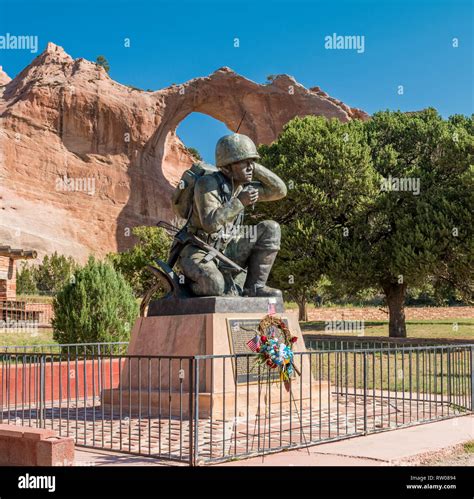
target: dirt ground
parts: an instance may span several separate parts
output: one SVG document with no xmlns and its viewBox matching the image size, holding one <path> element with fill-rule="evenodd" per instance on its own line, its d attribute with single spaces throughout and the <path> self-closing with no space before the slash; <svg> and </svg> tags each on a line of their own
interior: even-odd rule
<svg viewBox="0 0 474 499">
<path fill-rule="evenodd" d="M 429 465 L 436 466 L 474 466 L 474 454 L 468 453 L 459 453 L 461 454 L 454 455 L 448 458 L 446 458 L 429 463 Z"/>
<path fill-rule="evenodd" d="M 446 455 L 442 456 L 438 456 L 424 462 L 423 461 L 423 465 L 434 466 L 474 466 L 474 441 L 469 441 L 464 444 L 459 446 L 451 452 Z"/>
</svg>

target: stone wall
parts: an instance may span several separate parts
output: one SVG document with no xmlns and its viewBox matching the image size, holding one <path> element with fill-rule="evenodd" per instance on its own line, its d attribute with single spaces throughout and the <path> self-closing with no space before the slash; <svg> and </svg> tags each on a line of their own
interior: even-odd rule
<svg viewBox="0 0 474 499">
<path fill-rule="evenodd" d="M 34 428 L 18 425 L 0 424 L 0 466 L 72 466 L 74 462 L 74 439 L 71 437 L 57 436 L 53 430 L 41 428 Z"/>
</svg>

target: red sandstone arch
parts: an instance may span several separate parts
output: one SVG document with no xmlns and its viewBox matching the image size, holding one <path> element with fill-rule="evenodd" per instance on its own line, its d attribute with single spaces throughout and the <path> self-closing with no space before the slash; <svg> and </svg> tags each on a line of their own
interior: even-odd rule
<svg viewBox="0 0 474 499">
<path fill-rule="evenodd" d="M 286 123 L 295 116 L 321 115 L 346 121 L 356 117 L 364 119 L 367 115 L 332 98 L 318 88 L 307 89 L 287 75 L 278 76 L 269 83 L 260 85 L 237 74 L 228 68 L 222 68 L 210 75 L 153 92 L 145 92 L 116 82 L 109 77 L 103 68 L 83 59 L 72 59 L 62 48 L 50 43 L 45 51 L 11 81 L 4 73 L 0 73 L 0 115 L 2 122 L 0 145 L 4 158 L 3 205 L 0 239 L 6 244 L 37 249 L 39 256 L 56 251 L 84 260 L 91 251 L 99 255 L 131 246 L 132 240 L 123 236 L 125 230 L 138 225 L 151 225 L 158 220 L 171 218 L 170 191 L 191 159 L 175 134 L 176 126 L 192 112 L 200 112 L 223 122 L 232 130 L 236 130 L 245 112 L 240 131 L 250 136 L 257 144 L 272 142 Z M 92 176 L 97 179 L 96 192 L 93 197 L 80 192 L 66 194 L 55 189 L 57 177 L 66 176 L 79 178 Z"/>
</svg>

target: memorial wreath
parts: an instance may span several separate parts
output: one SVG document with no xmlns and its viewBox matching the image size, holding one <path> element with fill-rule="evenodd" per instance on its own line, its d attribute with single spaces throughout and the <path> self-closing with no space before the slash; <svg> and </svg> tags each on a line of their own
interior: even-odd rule
<svg viewBox="0 0 474 499">
<path fill-rule="evenodd" d="M 257 359 L 257 365 L 266 365 L 270 369 L 279 369 L 280 373 L 280 380 L 288 383 L 295 373 L 300 374 L 294 363 L 294 355 L 292 349 L 294 344 L 298 338 L 292 335 L 286 323 L 280 318 L 270 315 L 266 315 L 259 323 L 256 336 L 249 341 L 247 345 L 250 349 L 258 354 Z"/>
</svg>

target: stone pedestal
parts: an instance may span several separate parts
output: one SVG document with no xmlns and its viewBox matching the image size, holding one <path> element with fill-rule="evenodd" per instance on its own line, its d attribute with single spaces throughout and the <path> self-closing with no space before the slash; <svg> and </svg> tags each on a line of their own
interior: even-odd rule
<svg viewBox="0 0 474 499">
<path fill-rule="evenodd" d="M 275 304 L 277 316 L 287 320 L 290 331 L 299 338 L 294 347 L 296 367 L 301 371 L 301 376 L 296 376 L 291 383 L 290 392 L 279 380 L 269 383 L 268 372 L 275 376 L 277 370 L 270 370 L 265 366 L 260 368 L 260 376 L 257 366 L 247 375 L 253 359 L 243 356 L 237 362 L 234 357 L 201 358 L 187 358 L 197 356 L 223 356 L 236 353 L 251 353 L 244 343 L 255 333 L 240 330 L 241 336 L 236 331 L 236 321 L 261 320 L 268 312 L 268 299 L 215 297 L 177 300 L 173 303 L 163 301 L 152 303 L 148 313 L 165 315 L 152 315 L 138 319 L 132 331 L 128 354 L 135 357 L 125 360 L 119 388 L 102 392 L 102 400 L 105 405 L 114 405 L 114 412 L 120 402 L 123 409 L 133 413 L 150 414 L 156 417 L 173 416 L 188 417 L 190 409 L 190 385 L 197 383 L 198 389 L 193 392 L 199 399 L 198 409 L 200 418 L 223 418 L 244 417 L 261 413 L 265 410 L 280 411 L 311 407 L 327 407 L 329 392 L 328 382 L 317 383 L 312 377 L 309 356 L 297 354 L 306 351 L 296 314 L 292 312 L 285 312 L 281 301 Z M 157 359 L 149 356 L 164 356 Z"/>
</svg>

